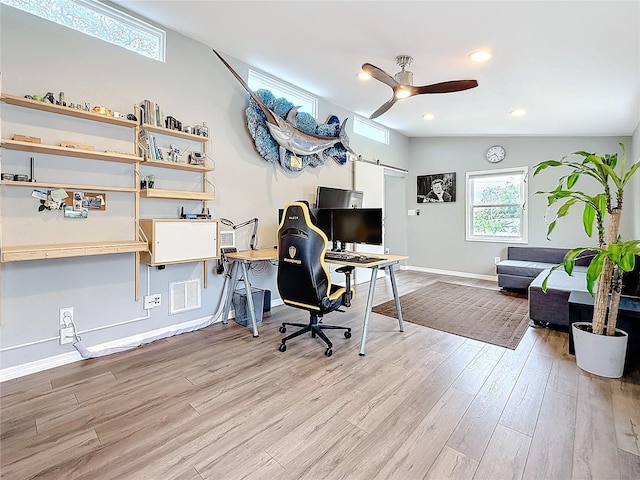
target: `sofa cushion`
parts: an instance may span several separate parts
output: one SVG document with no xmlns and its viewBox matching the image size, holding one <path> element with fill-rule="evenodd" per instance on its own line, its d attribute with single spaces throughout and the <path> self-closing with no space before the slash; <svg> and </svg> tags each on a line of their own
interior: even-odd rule
<svg viewBox="0 0 640 480">
<path fill-rule="evenodd" d="M 503 274 L 522 276 L 524 277 L 535 278 L 541 272 L 546 269 L 549 269 L 556 264 L 534 261 L 515 260 L 509 259 L 507 260 L 503 260 L 498 263 L 496 267 L 498 275 Z"/>
<path fill-rule="evenodd" d="M 568 251 L 567 249 L 542 247 L 522 247 L 510 246 L 507 250 L 507 258 L 511 260 L 516 260 L 540 262 L 553 264 L 553 265 L 562 263 L 565 255 Z"/>
<path fill-rule="evenodd" d="M 570 249 L 546 247 L 523 247 L 511 246 L 507 248 L 507 259 L 514 260 L 533 261 L 553 264 L 554 265 L 563 263 L 565 255 Z M 596 252 L 592 252 L 586 251 L 576 261 L 576 265 L 588 266 Z"/>
<path fill-rule="evenodd" d="M 587 291 L 586 282 L 586 275 L 587 267 L 581 266 L 574 266 L 573 275 L 568 275 L 564 270 L 560 269 L 552 272 L 547 282 L 548 289 L 568 291 Z M 531 283 L 529 288 L 541 288 L 542 284 L 550 269 L 546 269 L 538 275 L 537 275 Z"/>
</svg>

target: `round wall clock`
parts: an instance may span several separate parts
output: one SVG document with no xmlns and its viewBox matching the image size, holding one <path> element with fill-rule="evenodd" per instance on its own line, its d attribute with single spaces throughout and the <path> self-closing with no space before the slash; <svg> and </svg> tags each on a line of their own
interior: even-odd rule
<svg viewBox="0 0 640 480">
<path fill-rule="evenodd" d="M 501 161 L 505 158 L 506 154 L 505 148 L 499 145 L 494 145 L 487 150 L 486 154 L 486 158 L 489 162 L 496 163 Z"/>
</svg>

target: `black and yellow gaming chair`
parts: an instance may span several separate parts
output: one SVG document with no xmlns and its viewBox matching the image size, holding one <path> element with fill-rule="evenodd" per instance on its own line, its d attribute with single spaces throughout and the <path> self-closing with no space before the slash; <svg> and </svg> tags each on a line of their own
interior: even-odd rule
<svg viewBox="0 0 640 480">
<path fill-rule="evenodd" d="M 286 333 L 286 326 L 294 326 L 303 328 L 283 338 L 279 347 L 280 352 L 286 351 L 286 341 L 310 331 L 312 337 L 318 337 L 326 343 L 325 355 L 331 356 L 333 344 L 322 330 L 331 329 L 343 329 L 345 338 L 351 338 L 351 328 L 322 324 L 322 316 L 337 309 L 342 306 L 349 307 L 353 294 L 350 277 L 353 267 L 342 267 L 336 270 L 346 276 L 346 287 L 332 285 L 329 271 L 323 258 L 329 244 L 327 238 L 323 232 L 313 224 L 307 202 L 292 202 L 285 207 L 278 233 L 278 251 L 279 263 L 277 277 L 278 290 L 283 301 L 286 305 L 310 311 L 309 324 L 283 322 L 280 328 L 281 333 Z"/>
</svg>

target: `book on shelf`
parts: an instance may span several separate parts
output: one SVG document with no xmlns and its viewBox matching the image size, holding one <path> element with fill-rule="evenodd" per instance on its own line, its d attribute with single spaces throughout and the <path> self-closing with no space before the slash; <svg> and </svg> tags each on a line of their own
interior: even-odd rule
<svg viewBox="0 0 640 480">
<path fill-rule="evenodd" d="M 159 127 L 165 127 L 165 120 L 164 116 L 163 111 L 159 105 L 152 101 L 146 99 L 139 103 L 140 121 L 141 124 L 147 124 Z"/>
</svg>

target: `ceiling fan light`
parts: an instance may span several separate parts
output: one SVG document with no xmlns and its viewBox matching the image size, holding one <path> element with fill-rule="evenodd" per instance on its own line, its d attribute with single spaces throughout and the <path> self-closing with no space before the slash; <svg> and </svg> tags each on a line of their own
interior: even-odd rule
<svg viewBox="0 0 640 480">
<path fill-rule="evenodd" d="M 492 56 L 490 52 L 486 51 L 475 51 L 477 52 L 472 52 L 469 56 L 472 61 L 480 63 L 485 62 L 492 58 Z"/>
<path fill-rule="evenodd" d="M 428 120 L 433 120 L 435 117 L 435 115 L 431 113 L 427 113 L 423 115 L 423 119 Z"/>
<path fill-rule="evenodd" d="M 364 71 L 359 71 L 356 76 L 361 80 L 364 81 L 371 79 L 371 75 L 368 73 Z"/>
<path fill-rule="evenodd" d="M 511 116 L 517 116 L 515 117 L 524 116 L 526 113 L 526 111 L 521 109 L 515 109 L 517 110 L 512 110 L 510 113 Z"/>
<path fill-rule="evenodd" d="M 399 88 L 396 93 L 396 95 L 395 95 L 397 99 L 405 99 L 409 97 L 410 95 L 410 91 L 407 89 L 403 88 Z"/>
</svg>

